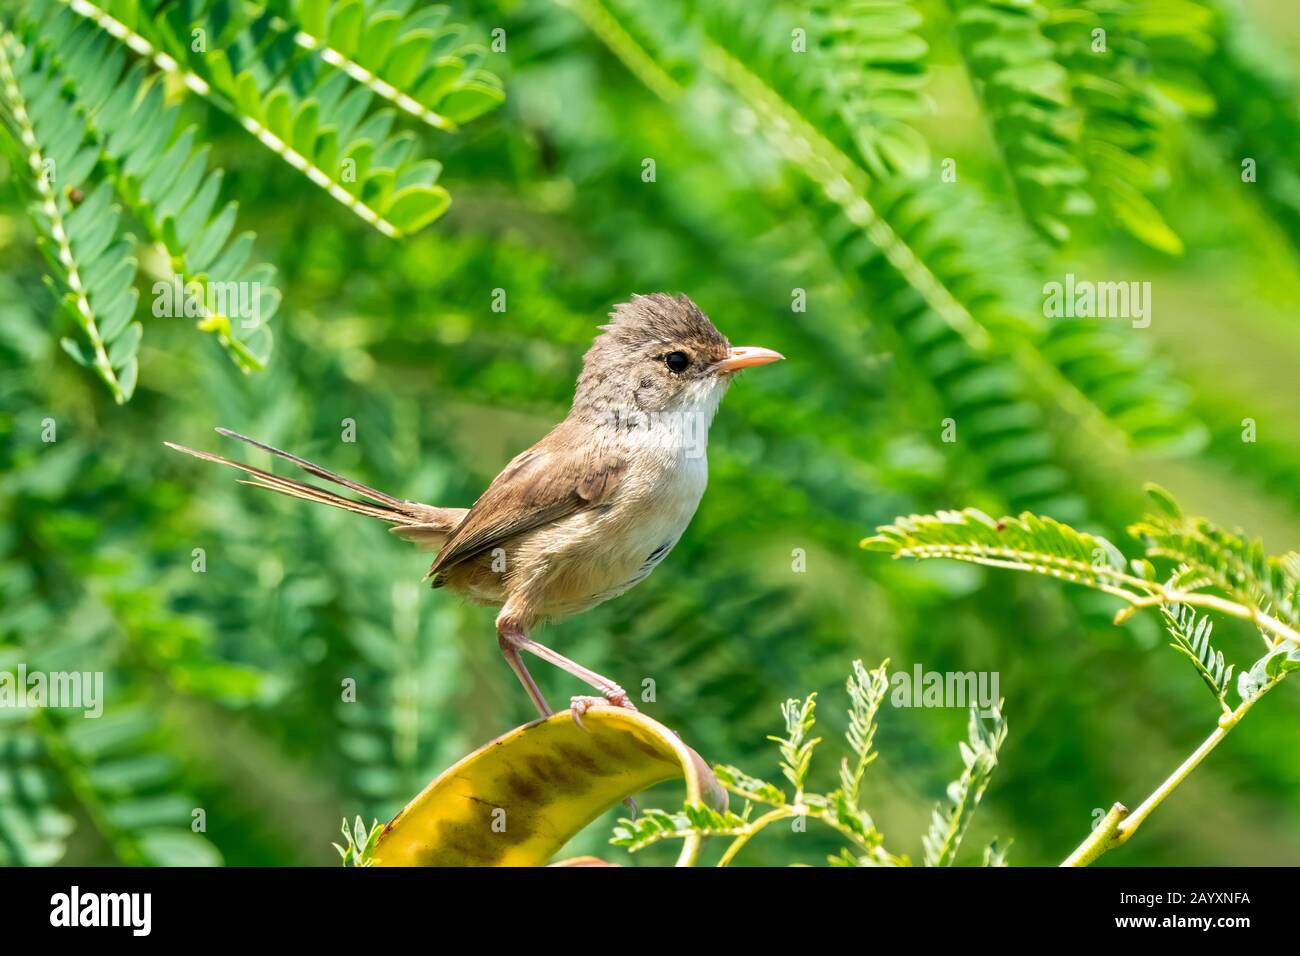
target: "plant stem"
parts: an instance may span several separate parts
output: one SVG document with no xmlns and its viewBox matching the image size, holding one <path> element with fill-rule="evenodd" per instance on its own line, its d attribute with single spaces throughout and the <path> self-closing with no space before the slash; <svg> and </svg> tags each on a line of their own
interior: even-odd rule
<svg viewBox="0 0 1300 956">
<path fill-rule="evenodd" d="M 718 867 L 728 866 L 733 859 L 752 837 L 771 823 L 783 818 L 798 815 L 806 808 L 798 806 L 781 806 L 757 818 L 748 825 L 733 841 L 719 861 Z"/>
<path fill-rule="evenodd" d="M 1168 777 L 1131 813 L 1121 803 L 1115 803 L 1106 816 L 1083 843 L 1062 862 L 1061 867 L 1080 867 L 1089 865 L 1106 852 L 1127 842 L 1150 814 L 1176 789 L 1241 720 L 1251 707 L 1280 681 L 1280 677 L 1260 688 L 1257 694 L 1230 713 L 1222 716 L 1216 728 L 1176 770 Z"/>
<path fill-rule="evenodd" d="M 1088 838 L 1060 865 L 1064 867 L 1079 867 L 1088 866 L 1108 849 L 1121 821 L 1127 816 L 1128 810 L 1124 805 L 1117 802 L 1090 834 Z"/>
</svg>

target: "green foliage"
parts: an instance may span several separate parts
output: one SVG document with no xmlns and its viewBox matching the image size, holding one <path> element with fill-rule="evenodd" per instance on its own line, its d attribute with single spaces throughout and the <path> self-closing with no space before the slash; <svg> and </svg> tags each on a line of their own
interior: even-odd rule
<svg viewBox="0 0 1300 956">
<path fill-rule="evenodd" d="M 850 700 L 849 723 L 845 738 L 853 755 L 852 763 L 847 756 L 841 759 L 840 776 L 841 789 L 846 800 L 853 806 L 858 806 L 861 782 L 867 768 L 877 756 L 872 746 L 876 730 L 876 715 L 888 689 L 887 659 L 875 671 L 869 671 L 858 661 L 854 661 L 852 673 L 845 684 Z"/>
<path fill-rule="evenodd" d="M 912 0 L 855 0 L 846 4 L 829 0 L 813 0 L 808 5 L 817 52 L 824 65 L 814 81 L 814 87 L 829 100 L 868 170 L 881 178 L 896 173 L 912 177 L 929 171 L 929 145 L 911 122 L 931 109 L 923 91 L 926 80 L 928 46 L 918 32 L 923 20 Z"/>
<path fill-rule="evenodd" d="M 1085 186 L 1088 173 L 1078 156 L 1081 123 L 1071 97 L 1069 72 L 1056 61 L 1057 48 L 1043 33 L 1044 8 L 1038 3 L 1009 0 L 951 0 L 964 62 L 976 85 L 1022 209 L 1035 228 L 1054 241 L 1063 242 L 1070 238 L 1069 220 L 1093 214 L 1096 205 Z"/>
<path fill-rule="evenodd" d="M 973 814 L 990 782 L 992 771 L 996 767 L 998 751 L 1005 739 L 1007 730 L 1000 704 L 986 717 L 972 707 L 968 725 L 968 741 L 959 745 L 964 771 L 947 789 L 948 804 L 937 806 L 932 815 L 930 828 L 923 839 L 924 857 L 927 866 L 948 866 L 952 865 Z M 986 853 L 985 865 L 1002 865 L 994 862 L 1003 858 L 995 849 L 996 840 Z"/>
<path fill-rule="evenodd" d="M 1213 92 L 1215 109 L 1207 130 L 1222 145 L 1225 161 L 1234 167 L 1244 183 L 1248 165 L 1263 194 L 1269 220 L 1278 222 L 1294 246 L 1300 247 L 1300 164 L 1291 145 L 1300 137 L 1300 112 L 1297 77 L 1268 37 L 1245 14 L 1241 4 L 1233 0 L 1207 4 L 1218 16 L 1215 42 L 1205 70 L 1206 82 Z M 1259 176 L 1260 168 L 1269 172 Z"/>
<path fill-rule="evenodd" d="M 229 864 L 331 864 L 339 816 L 387 819 L 438 771 L 530 714 L 494 646 L 491 615 L 416 586 L 429 558 L 360 519 L 266 499 L 161 449 L 164 439 L 213 449 L 212 425 L 230 425 L 406 498 L 468 506 L 501 466 L 565 413 L 580 358 L 603 314 L 633 291 L 687 291 L 734 341 L 777 347 L 789 361 L 740 378 L 712 426 L 709 493 L 674 553 L 636 590 L 547 633 L 569 655 L 628 684 L 653 675 L 659 699 L 647 707 L 706 756 L 754 768 L 768 764 L 772 709 L 796 686 L 828 700 L 854 657 L 1000 671 L 1006 696 L 1052 734 L 1011 737 L 964 851 L 976 863 L 991 832 L 1016 832 L 1016 863 L 1055 864 L 1098 804 L 1127 794 L 1134 768 L 1168 760 L 1209 712 L 1198 680 L 1134 657 L 1167 641 L 1154 613 L 1111 627 L 1118 596 L 943 562 L 885 562 L 846 547 L 846 533 L 961 503 L 988 515 L 1035 513 L 1123 546 L 1142 480 L 1155 476 L 1220 527 L 1253 527 L 1276 553 L 1295 547 L 1300 509 L 1294 404 L 1296 197 L 1294 28 L 1277 6 L 1200 1 L 1211 25 L 1171 4 L 1035 2 L 1064 71 L 1096 215 L 1073 218 L 1067 243 L 1043 241 L 1017 198 L 947 4 L 684 3 L 679 0 L 527 0 L 457 5 L 432 31 L 481 24 L 431 47 L 421 69 L 502 27 L 510 45 L 474 66 L 509 78 L 506 103 L 452 135 L 310 49 L 297 4 L 241 4 L 207 42 L 254 76 L 263 120 L 279 77 L 301 105 L 343 74 L 346 91 L 419 141 L 411 153 L 447 164 L 433 186 L 455 194 L 451 216 L 406 242 L 385 238 L 253 134 L 207 59 L 189 51 L 193 25 L 212 25 L 215 4 L 100 4 L 27 4 L 3 23 L 33 62 L 58 71 L 71 115 L 97 99 L 92 48 L 122 59 L 114 90 L 133 78 L 176 114 L 168 150 L 192 127 L 203 187 L 225 171 L 204 213 L 211 224 L 232 200 L 240 204 L 225 244 L 257 231 L 244 271 L 272 261 L 284 305 L 274 318 L 275 353 L 257 375 L 242 375 L 214 335 L 149 315 L 151 284 L 176 269 L 166 238 L 88 126 L 82 203 L 107 181 L 119 212 L 112 262 L 138 258 L 139 386 L 127 407 L 59 350 L 60 337 L 94 353 L 80 320 L 61 311 L 67 284 L 37 253 L 36 185 L 5 99 L 0 201 L 0 646 L 73 642 L 92 611 L 120 664 L 108 675 L 158 718 L 145 747 L 181 765 L 170 786 L 209 811 L 209 838 Z M 1117 863 L 1292 863 L 1300 851 L 1292 741 L 1300 704 L 1283 691 L 1158 814 L 1166 838 L 1130 842 Z M 948 777 L 956 714 L 920 710 L 880 724 L 861 794 L 896 839 L 917 847 Z M 0 748 L 21 739 L 20 807 L 0 845 L 33 861 L 121 863 L 26 720 L 0 729 Z M 1154 324 L 1044 317 L 1043 284 L 1065 276 L 1153 282 Z M 1251 696 L 1291 651 L 1256 647 L 1256 622 L 1180 601 L 1216 621 L 1212 644 Z M 1186 249 L 1182 259 L 1147 250 L 1109 206 L 1099 159 L 1112 159 Z M 1151 558 L 1158 572 L 1088 552 L 1084 568 L 1050 563 L 1148 601 L 1180 573 L 1177 559 Z M 775 864 L 839 854 L 841 833 L 823 824 L 795 837 L 787 823 L 746 844 L 745 862 Z M 851 747 L 811 767 L 810 791 L 841 787 L 860 758 Z M 84 48 L 44 42 L 59 9 L 102 39 Z M 786 804 L 793 788 L 773 773 L 732 783 Z M 822 707 L 816 734 L 834 741 L 852 722 L 844 707 Z M 1202 825 L 1227 802 L 1260 808 L 1224 829 Z M 153 51 L 141 54 L 93 17 L 106 9 Z M 923 143 L 932 165 L 917 179 L 896 165 Z M 394 59 L 369 58 L 355 46 L 349 60 L 382 80 Z M 612 819 L 575 840 L 575 852 L 599 851 Z M 1108 58 L 1082 47 L 1094 22 L 1107 28 Z M 1281 625 L 1281 601 L 1262 592 L 1250 604 Z M 538 674 L 552 700 L 577 690 L 559 676 Z M 425 8 L 389 6 L 401 15 L 392 46 Z M 367 3 L 365 20 L 382 32 L 391 19 Z M 356 680 L 357 703 L 339 700 L 344 678 Z M 791 49 L 793 27 L 807 30 L 807 53 Z M 338 440 L 344 418 L 356 422 L 356 443 Z M 644 159 L 657 160 L 658 182 L 641 180 Z M 1194 595 L 1235 600 L 1209 584 Z M 630 860 L 661 862 L 654 846 Z"/>
<path fill-rule="evenodd" d="M 453 129 L 499 106 L 504 98 L 500 78 L 481 66 L 487 50 L 465 39 L 465 27 L 448 21 L 449 8 L 439 5 L 415 8 L 413 0 L 383 3 L 352 0 L 332 5 L 326 0 L 283 0 L 268 6 L 297 25 L 294 40 L 304 48 L 319 52 L 325 61 L 435 129 Z"/>
<path fill-rule="evenodd" d="M 67 840 L 76 827 L 73 818 L 59 807 L 58 779 L 43 763 L 44 748 L 37 733 L 31 727 L 5 727 L 0 743 L 0 866 L 42 866 L 57 863 L 66 852 Z M 22 722 L 13 711 L 4 711 L 4 724 Z"/>
<path fill-rule="evenodd" d="M 683 839 L 691 835 L 732 838 L 718 865 L 728 866 L 755 835 L 779 821 L 789 819 L 800 833 L 805 819 L 819 821 L 849 844 L 826 858 L 830 866 L 910 865 L 908 857 L 891 855 L 883 846 L 884 837 L 861 804 L 861 783 L 866 770 L 877 755 L 870 749 L 876 730 L 876 714 L 889 687 L 887 660 L 871 671 L 856 659 L 846 685 L 851 705 L 845 740 L 850 755 L 841 759 L 840 787 L 827 793 L 805 792 L 812 752 L 821 739 L 808 737 L 816 724 L 815 695 L 784 701 L 781 708 L 786 734 L 767 738 L 777 744 L 783 773 L 796 789 L 790 801 L 779 788 L 729 765 L 716 765 L 713 770 L 724 789 L 745 800 L 741 813 L 720 811 L 687 802 L 679 812 L 650 808 L 633 820 L 623 818 L 615 827 L 611 843 L 636 852 L 668 839 Z M 926 866 L 952 866 L 969 822 L 997 765 L 997 753 L 1006 736 L 1007 726 L 999 707 L 984 718 L 972 707 L 968 726 L 969 742 L 959 745 L 964 767 L 961 775 L 948 789 L 949 807 L 935 810 L 930 831 L 923 839 Z M 996 841 L 985 853 L 985 865 L 1004 865 L 1005 849 L 998 851 Z M 756 805 L 771 807 L 755 817 Z"/>
<path fill-rule="evenodd" d="M 1065 523 L 1026 512 L 1019 516 L 994 519 L 975 508 L 958 512 L 946 511 L 931 515 L 900 518 L 892 525 L 879 528 L 875 536 L 862 540 L 862 547 L 899 557 L 926 558 L 941 557 L 998 567 L 1011 566 L 1102 588 L 1121 585 L 1133 579 L 1126 573 L 1123 555 L 1106 538 L 1077 531 Z"/>
<path fill-rule="evenodd" d="M 153 240 L 169 252 L 171 268 L 198 307 L 198 327 L 213 333 L 238 366 L 247 370 L 261 369 L 270 355 L 271 335 L 266 323 L 273 317 L 282 296 L 274 286 L 274 269 L 268 265 L 248 266 L 255 236 L 249 231 L 228 242 L 236 220 L 238 204 L 233 201 L 217 210 L 224 170 L 207 171 L 207 148 L 196 145 L 197 127 L 178 129 L 179 109 L 165 106 L 162 78 L 148 75 L 142 62 L 126 68 L 124 51 L 105 33 L 50 1 L 43 5 L 49 19 L 29 25 L 30 43 L 39 44 L 58 78 L 72 94 L 72 102 L 90 126 L 116 192 Z M 257 297 L 249 316 L 232 316 L 207 307 L 216 288 L 236 290 L 238 283 Z"/>
<path fill-rule="evenodd" d="M 28 174 L 26 184 L 32 195 L 31 211 L 40 249 L 50 267 L 49 283 L 59 302 L 60 312 L 83 332 L 85 345 L 68 338 L 60 340 L 64 349 L 81 366 L 91 368 L 107 384 L 117 403 L 128 401 L 135 388 L 142 326 L 133 320 L 137 296 L 132 286 L 137 267 L 130 238 L 118 237 L 119 209 L 111 204 L 111 188 L 105 183 L 87 194 L 80 188 L 96 157 L 94 149 L 86 145 L 86 128 L 81 118 L 67 105 L 56 74 L 30 48 L 22 49 L 10 33 L 0 34 L 0 83 L 5 91 L 11 163 Z M 61 171 L 67 186 L 55 187 L 56 170 Z"/>
<path fill-rule="evenodd" d="M 1232 680 L 1233 665 L 1225 665 L 1222 652 L 1215 649 L 1209 642 L 1213 625 L 1209 618 L 1198 615 L 1193 608 L 1174 605 L 1165 605 L 1160 608 L 1166 628 L 1173 640 L 1171 646 L 1189 660 L 1226 712 L 1231 710 L 1226 701 L 1226 696 Z"/>
<path fill-rule="evenodd" d="M 1191 662 L 1220 705 L 1221 713 L 1215 733 L 1132 815 L 1120 804 L 1067 861 L 1067 865 L 1087 865 L 1109 849 L 1122 845 L 1145 819 L 1265 693 L 1300 666 L 1300 633 L 1293 626 L 1297 562 L 1293 553 L 1281 559 L 1265 556 L 1261 544 L 1218 529 L 1202 518 L 1186 517 L 1171 495 L 1157 486 L 1147 486 L 1152 511 L 1129 530 L 1146 541 L 1148 557 L 1179 562 L 1167 584 L 1159 584 L 1149 561 L 1133 561 L 1130 575 L 1108 543 L 1063 524 L 1029 514 L 994 521 L 974 510 L 900 519 L 861 544 L 900 557 L 943 557 L 1046 575 L 1100 589 L 1132 604 L 1115 618 L 1118 622 L 1140 607 L 1159 606 L 1175 650 Z M 966 771 L 948 792 L 952 805 L 946 813 L 937 812 L 925 843 L 927 864 L 943 865 L 953 833 L 959 841 L 966 801 L 979 802 L 987 752 L 995 753 L 1001 741 L 986 733 L 972 714 L 971 747 L 962 749 Z M 1226 700 L 1234 667 L 1210 643 L 1212 625 L 1207 618 L 1199 618 L 1193 606 L 1202 606 L 1256 625 L 1269 650 L 1238 677 L 1239 707 L 1233 708 Z M 1262 611 L 1278 603 L 1281 621 Z M 1228 599 L 1205 592 L 1211 586 L 1223 591 Z"/>
<path fill-rule="evenodd" d="M 1239 603 L 1236 615 L 1267 627 L 1274 638 L 1293 639 L 1300 582 L 1290 561 L 1265 554 L 1261 542 L 1219 529 L 1205 518 L 1185 517 L 1168 492 L 1152 484 L 1147 490 L 1154 509 L 1128 531 L 1145 543 L 1148 558 L 1173 560 L 1180 570 L 1169 586 L 1159 584 L 1148 561 L 1134 561 L 1130 570 L 1122 553 L 1102 537 L 1082 533 L 1061 522 L 1027 513 L 995 520 L 976 509 L 902 518 L 861 542 L 864 548 L 889 553 L 895 557 L 946 558 L 1047 575 L 1096 588 L 1125 599 L 1134 605 L 1177 603 L 1179 594 L 1200 602 L 1203 588 L 1214 586 Z"/>
<path fill-rule="evenodd" d="M 692 834 L 712 836 L 739 836 L 747 832 L 750 825 L 748 807 L 745 815 L 738 815 L 730 811 L 720 812 L 701 804 L 686 804 L 681 811 L 672 813 L 656 808 L 650 808 L 639 814 L 636 820 L 621 820 L 615 828 L 611 843 L 627 848 L 629 852 L 635 852 L 667 839 L 683 839 Z"/>
<path fill-rule="evenodd" d="M 782 760 L 782 773 L 794 788 L 796 802 L 801 798 L 806 781 L 813 751 L 820 742 L 820 738 L 808 739 L 808 734 L 815 724 L 815 693 L 803 700 L 789 699 L 781 706 L 786 728 L 785 737 L 772 736 L 768 738 L 777 744 Z"/>
<path fill-rule="evenodd" d="M 1300 669 L 1300 649 L 1293 645 L 1271 648 L 1268 652 L 1256 661 L 1249 670 L 1242 671 L 1238 676 L 1237 691 L 1244 705 L 1253 703 L 1290 673 Z"/>
<path fill-rule="evenodd" d="M 147 0 L 125 0 L 110 11 L 79 0 L 71 8 L 143 53 L 158 67 L 181 77 L 190 88 L 236 118 L 262 144 L 372 226 L 391 237 L 414 232 L 440 216 L 451 202 L 447 191 L 436 184 L 442 163 L 418 157 L 416 135 L 409 131 L 393 132 L 394 112 L 390 109 L 370 110 L 374 81 L 360 82 L 346 67 L 359 44 L 378 57 L 383 38 L 369 30 L 360 34 L 366 11 L 360 0 L 341 5 L 326 47 L 267 10 L 260 13 L 227 0 L 204 0 L 166 5 Z M 417 77 L 421 85 L 411 89 L 417 103 L 438 105 L 445 93 L 457 115 L 471 116 L 500 102 L 499 91 L 479 80 L 478 51 L 458 45 L 456 30 L 439 35 L 449 54 Z M 436 25 L 443 11 L 435 7 L 421 21 Z M 324 8 L 314 5 L 304 13 L 318 19 Z M 440 125 L 454 125 L 448 117 Z"/>
<path fill-rule="evenodd" d="M 282 301 L 272 266 L 251 264 L 253 232 L 234 233 L 238 203 L 218 204 L 224 172 L 209 169 L 203 126 L 185 125 L 165 86 L 168 75 L 230 115 L 264 146 L 383 234 L 395 237 L 418 231 L 445 213 L 451 195 L 438 183 L 442 162 L 420 156 L 418 135 L 394 122 L 399 113 L 446 132 L 495 108 L 503 101 L 502 81 L 483 66 L 487 51 L 439 6 L 413 10 L 410 2 L 281 3 L 258 7 L 227 0 L 108 0 L 34 0 L 11 22 L 0 18 L 2 111 L 9 131 L 3 142 L 15 167 L 31 170 L 32 218 L 66 317 L 83 332 L 84 344 L 64 338 L 65 351 L 104 380 L 119 404 L 135 392 L 142 325 L 135 321 L 137 249 L 118 229 L 120 211 L 108 203 L 113 192 L 171 263 L 153 287 L 154 313 L 194 317 L 246 372 L 263 368 L 272 347 L 268 323 Z M 376 97 L 395 106 L 373 109 Z"/>
<path fill-rule="evenodd" d="M 375 846 L 384 829 L 384 825 L 377 820 L 373 821 L 368 830 L 364 824 L 362 819 L 358 814 L 350 828 L 346 818 L 342 820 L 341 831 L 344 841 L 344 846 L 337 843 L 332 844 L 340 854 L 342 866 L 369 867 L 374 865 L 372 857 Z"/>
<path fill-rule="evenodd" d="M 1214 108 L 1214 97 L 1199 77 L 1206 53 L 1212 48 L 1213 12 L 1196 0 L 1183 0 L 1155 5 L 1125 0 L 1085 0 L 1076 4 L 1051 0 L 1043 31 L 1055 46 L 1055 57 L 1066 69 L 1067 94 L 1078 112 L 1077 152 L 1087 170 L 1090 192 L 1109 222 L 1152 248 L 1175 256 L 1183 253 L 1183 242 L 1150 198 L 1168 182 L 1173 124 L 1186 114 L 1200 115 Z"/>
<path fill-rule="evenodd" d="M 1204 580 L 1245 604 L 1273 614 L 1294 625 L 1300 624 L 1300 577 L 1281 558 L 1267 555 L 1259 539 L 1249 540 L 1240 534 L 1223 530 L 1204 518 L 1186 518 L 1172 505 L 1162 513 L 1152 514 L 1130 527 L 1130 533 L 1144 541 L 1148 556 L 1167 559 L 1193 570 Z M 1159 497 L 1169 501 L 1166 494 Z"/>
</svg>

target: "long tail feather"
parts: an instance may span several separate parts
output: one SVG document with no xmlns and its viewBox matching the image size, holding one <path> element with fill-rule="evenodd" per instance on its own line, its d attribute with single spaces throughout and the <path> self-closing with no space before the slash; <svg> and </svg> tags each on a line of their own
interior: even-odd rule
<svg viewBox="0 0 1300 956">
<path fill-rule="evenodd" d="M 293 454 L 222 427 L 214 429 L 221 435 L 247 443 L 293 463 L 309 473 L 315 476 L 347 488 L 371 500 L 398 510 L 415 503 L 401 500 L 375 489 L 339 475 Z"/>
<path fill-rule="evenodd" d="M 438 547 L 465 514 L 465 509 L 441 508 L 400 499 L 339 475 L 292 454 L 223 428 L 217 428 L 220 434 L 243 441 L 293 463 L 311 474 L 349 489 L 369 500 L 358 501 L 310 483 L 286 477 L 221 456 L 165 441 L 167 447 L 203 460 L 235 468 L 251 476 L 253 480 L 241 479 L 241 483 L 387 521 L 403 537 L 425 546 Z"/>
<path fill-rule="evenodd" d="M 252 476 L 257 480 L 241 482 L 298 498 L 324 504 L 396 523 L 411 524 L 424 520 L 398 511 L 394 508 L 356 501 L 309 483 L 276 475 L 259 468 L 217 455 L 200 451 L 170 442 L 163 442 L 167 447 L 203 460 L 232 467 Z"/>
</svg>

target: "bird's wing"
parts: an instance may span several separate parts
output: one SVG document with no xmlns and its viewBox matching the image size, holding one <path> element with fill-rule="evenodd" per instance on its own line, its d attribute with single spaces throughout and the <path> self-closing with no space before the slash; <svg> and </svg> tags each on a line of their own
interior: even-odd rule
<svg viewBox="0 0 1300 956">
<path fill-rule="evenodd" d="M 434 588 L 442 585 L 441 575 L 451 567 L 520 534 L 608 500 L 621 479 L 627 462 L 621 456 L 560 439 L 562 426 L 534 446 L 516 457 L 494 480 L 451 535 L 425 577 L 434 577 Z"/>
</svg>

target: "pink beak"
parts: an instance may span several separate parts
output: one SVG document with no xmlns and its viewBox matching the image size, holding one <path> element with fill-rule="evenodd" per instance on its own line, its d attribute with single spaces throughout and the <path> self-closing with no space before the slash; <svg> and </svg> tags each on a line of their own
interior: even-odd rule
<svg viewBox="0 0 1300 956">
<path fill-rule="evenodd" d="M 777 352 L 766 348 L 745 346 L 729 348 L 727 358 L 715 364 L 714 369 L 723 372 L 737 372 L 745 368 L 763 365 L 782 360 L 784 356 Z"/>
</svg>

